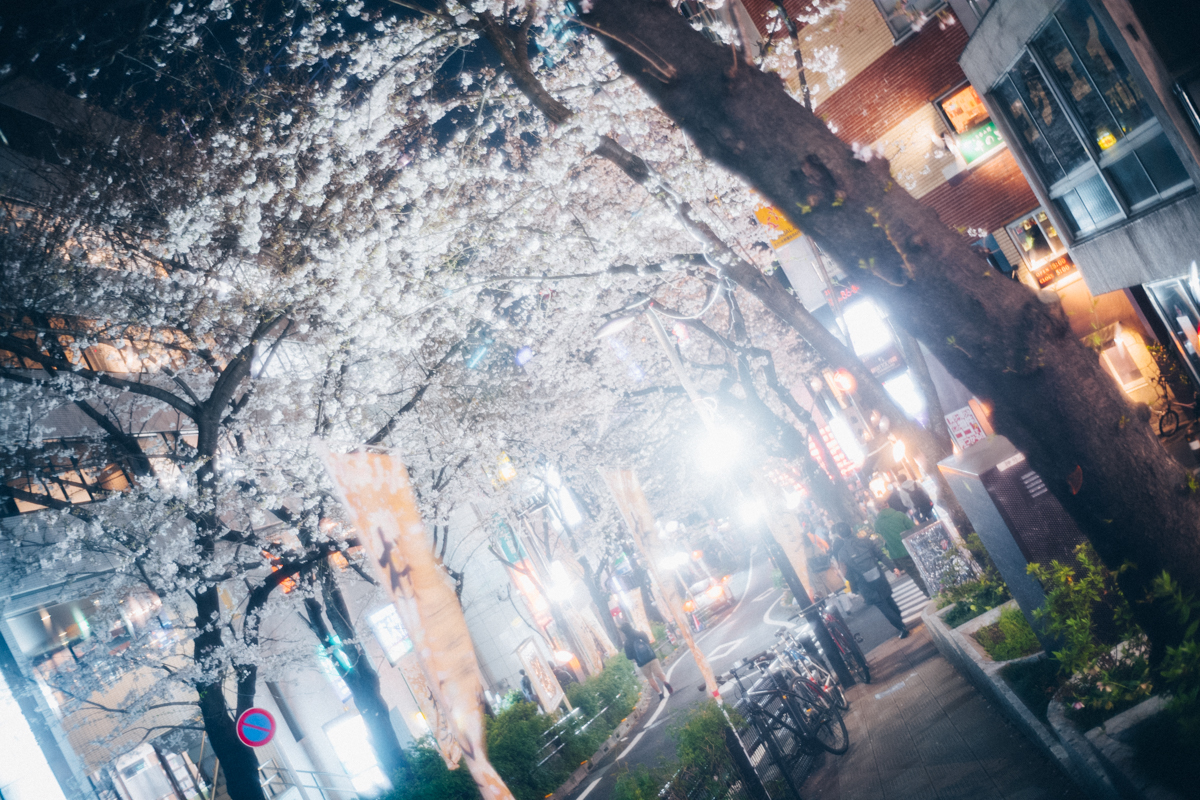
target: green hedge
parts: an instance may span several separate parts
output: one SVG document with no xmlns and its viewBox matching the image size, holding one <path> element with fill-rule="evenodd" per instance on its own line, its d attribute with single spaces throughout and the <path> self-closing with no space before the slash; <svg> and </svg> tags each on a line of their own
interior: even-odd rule
<svg viewBox="0 0 1200 800">
<path fill-rule="evenodd" d="M 540 714 L 535 703 L 517 702 L 486 721 L 486 739 L 489 759 L 518 800 L 541 800 L 560 786 L 581 763 L 589 758 L 637 704 L 639 686 L 633 666 L 622 654 L 608 660 L 603 671 L 582 683 L 568 686 L 568 699 L 581 712 L 558 731 L 563 749 L 540 768 L 537 763 L 551 751 L 541 752 L 546 733 L 558 720 L 558 714 Z M 464 765 L 453 771 L 447 769 L 439 753 L 430 742 L 424 740 L 408 750 L 413 774 L 382 800 L 478 800 L 479 795 Z M 579 729 L 602 710 L 603 714 L 584 730 Z"/>
</svg>

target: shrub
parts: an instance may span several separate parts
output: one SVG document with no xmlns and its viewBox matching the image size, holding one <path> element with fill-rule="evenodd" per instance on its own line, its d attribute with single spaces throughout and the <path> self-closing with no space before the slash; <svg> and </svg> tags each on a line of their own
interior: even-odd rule
<svg viewBox="0 0 1200 800">
<path fill-rule="evenodd" d="M 964 541 L 965 548 L 982 570 L 982 574 L 977 577 L 956 582 L 952 575 L 947 586 L 935 598 L 938 608 L 944 608 L 952 603 L 956 606 L 942 617 L 943 621 L 948 627 L 954 628 L 1008 601 L 1011 596 L 1005 584 L 983 546 L 978 534 L 971 532 Z"/>
<path fill-rule="evenodd" d="M 447 768 L 440 753 L 431 739 L 426 737 L 406 750 L 410 766 L 410 773 L 406 781 L 396 780 L 394 789 L 379 800 L 480 800 L 480 795 L 472 778 L 464 763 L 460 762 L 458 769 L 452 771 Z"/>
<path fill-rule="evenodd" d="M 1016 608 L 1007 608 L 1002 611 L 999 619 L 996 623 L 980 628 L 974 635 L 990 657 L 995 661 L 1006 661 L 1030 655 L 1041 650 L 1041 645 L 1021 610 Z"/>
<path fill-rule="evenodd" d="M 1090 545 L 1084 544 L 1076 548 L 1076 564 L 1066 565 L 1055 560 L 1048 566 L 1032 564 L 1027 568 L 1041 583 L 1046 594 L 1046 606 L 1034 613 L 1045 625 L 1046 633 L 1064 645 L 1053 653 L 1067 682 L 1061 693 L 1069 716 L 1079 725 L 1086 729 L 1148 697 L 1152 689 L 1148 660 L 1148 640 L 1134 622 L 1128 603 L 1117 587 L 1117 576 L 1130 565 L 1113 572 L 1104 567 Z"/>
<path fill-rule="evenodd" d="M 1181 589 L 1165 572 L 1154 581 L 1155 597 L 1164 602 L 1168 611 L 1175 615 L 1184 632 L 1180 645 L 1167 647 L 1161 667 L 1161 681 L 1172 694 L 1171 713 L 1175 720 L 1174 724 L 1184 739 L 1192 744 L 1193 749 L 1200 748 L 1200 645 L 1195 638 L 1200 624 L 1200 604 L 1190 595 L 1184 595 Z"/>
<path fill-rule="evenodd" d="M 1029 710 L 1044 723 L 1047 722 L 1047 710 L 1050 701 L 1064 683 L 1059 673 L 1059 664 L 1051 657 L 1008 664 L 1001 669 L 1001 676 Z"/>
<path fill-rule="evenodd" d="M 687 711 L 678 725 L 672 727 L 669 732 L 676 745 L 676 759 L 666 762 L 657 769 L 649 769 L 642 765 L 619 776 L 614 793 L 614 800 L 674 800 L 693 796 L 696 785 L 724 780 L 721 776 L 727 775 L 732 761 L 727 753 L 725 736 L 726 720 L 725 714 L 715 701 L 710 700 Z M 726 707 L 734 726 L 743 724 L 741 717 L 733 709 Z M 713 796 L 706 792 L 704 796 Z"/>
<path fill-rule="evenodd" d="M 541 800 L 563 783 L 580 763 L 590 757 L 637 702 L 639 685 L 632 665 L 623 655 L 610 658 L 603 671 L 581 684 L 573 684 L 566 689 L 572 704 L 580 708 L 580 713 L 553 734 L 546 734 L 557 721 L 556 715 L 539 714 L 536 704 L 515 699 L 494 717 L 486 720 L 486 739 L 489 760 L 518 800 Z M 424 740 L 407 751 L 414 766 L 412 778 L 386 796 L 385 800 L 477 800 L 479 795 L 466 769 L 448 770 L 432 742 Z M 557 756 L 538 766 L 552 748 L 543 751 L 543 746 L 556 734 L 562 747 Z M 603 709 L 608 709 L 584 730 L 579 729 Z"/>
<path fill-rule="evenodd" d="M 613 800 L 659 800 L 659 795 L 670 777 L 669 773 L 664 774 L 664 770 L 651 770 L 644 765 L 637 765 L 631 770 L 627 770 L 619 776 L 614 787 Z"/>
</svg>

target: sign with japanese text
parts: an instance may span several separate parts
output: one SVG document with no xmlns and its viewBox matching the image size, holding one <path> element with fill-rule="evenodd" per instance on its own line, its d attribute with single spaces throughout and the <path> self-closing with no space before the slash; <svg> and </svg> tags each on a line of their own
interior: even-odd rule
<svg viewBox="0 0 1200 800">
<path fill-rule="evenodd" d="M 1043 288 L 1053 283 L 1061 277 L 1076 271 L 1076 266 L 1066 253 L 1033 270 L 1033 274 L 1039 288 Z"/>
<path fill-rule="evenodd" d="M 945 415 L 946 422 L 949 430 L 955 441 L 961 449 L 965 450 L 971 446 L 987 439 L 987 434 L 972 409 L 968 406 Z"/>
</svg>

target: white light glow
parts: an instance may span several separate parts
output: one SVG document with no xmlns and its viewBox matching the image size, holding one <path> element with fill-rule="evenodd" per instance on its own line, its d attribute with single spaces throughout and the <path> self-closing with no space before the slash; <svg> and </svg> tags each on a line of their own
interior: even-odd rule
<svg viewBox="0 0 1200 800">
<path fill-rule="evenodd" d="M 743 522 L 747 524 L 753 524 L 759 521 L 763 515 L 763 509 L 760 504 L 752 500 L 747 500 L 742 503 L 740 510 L 740 514 Z"/>
<path fill-rule="evenodd" d="M 843 310 L 843 316 L 849 331 L 854 351 L 858 356 L 867 356 L 880 352 L 893 344 L 894 340 L 890 329 L 883 316 L 871 300 L 863 299 L 848 305 Z"/>
<path fill-rule="evenodd" d="M 354 714 L 343 718 L 325 726 L 325 732 L 334 751 L 357 792 L 366 796 L 373 796 L 392 787 L 377 762 L 365 723 L 360 715 Z"/>
<path fill-rule="evenodd" d="M 830 420 L 829 427 L 844 454 L 856 467 L 860 467 L 865 461 L 866 455 L 861 443 L 855 435 L 844 415 L 837 415 Z"/>
<path fill-rule="evenodd" d="M 925 401 L 923 395 L 913 379 L 911 372 L 907 371 L 882 383 L 887 392 L 910 418 L 920 419 L 924 416 L 926 409 Z"/>
<path fill-rule="evenodd" d="M 678 552 L 662 557 L 659 561 L 660 567 L 667 570 L 676 569 L 688 563 L 689 559 L 689 555 L 685 552 Z"/>
<path fill-rule="evenodd" d="M 903 441 L 895 441 L 892 446 L 892 457 L 894 461 L 899 462 L 904 459 L 906 452 L 906 447 Z"/>
<path fill-rule="evenodd" d="M 727 425 L 719 425 L 702 433 L 696 444 L 697 462 L 701 469 L 710 473 L 719 472 L 732 461 L 739 457 L 744 447 L 743 437 L 739 430 Z"/>
<path fill-rule="evenodd" d="M 562 562 L 556 560 L 549 565 L 550 581 L 546 589 L 550 600 L 561 603 L 568 603 L 574 598 L 575 592 L 574 582 Z"/>
<path fill-rule="evenodd" d="M 558 490 L 559 502 L 563 520 L 567 526 L 573 527 L 579 524 L 583 521 L 583 517 L 570 492 L 566 486 L 561 486 Z"/>
</svg>

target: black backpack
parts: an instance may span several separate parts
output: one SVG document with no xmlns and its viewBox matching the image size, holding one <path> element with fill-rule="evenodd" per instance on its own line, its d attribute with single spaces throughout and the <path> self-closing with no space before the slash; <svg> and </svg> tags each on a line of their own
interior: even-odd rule
<svg viewBox="0 0 1200 800">
<path fill-rule="evenodd" d="M 858 581 L 852 580 L 852 585 L 862 582 L 870 583 L 878 580 L 883 577 L 878 565 L 878 561 L 874 549 L 868 541 L 856 537 L 846 540 L 839 553 L 839 559 L 846 565 L 848 572 L 853 572 Z"/>
<path fill-rule="evenodd" d="M 658 657 L 648 643 L 644 635 L 640 635 L 634 638 L 633 647 L 637 663 L 641 666 L 653 660 Z"/>
</svg>

